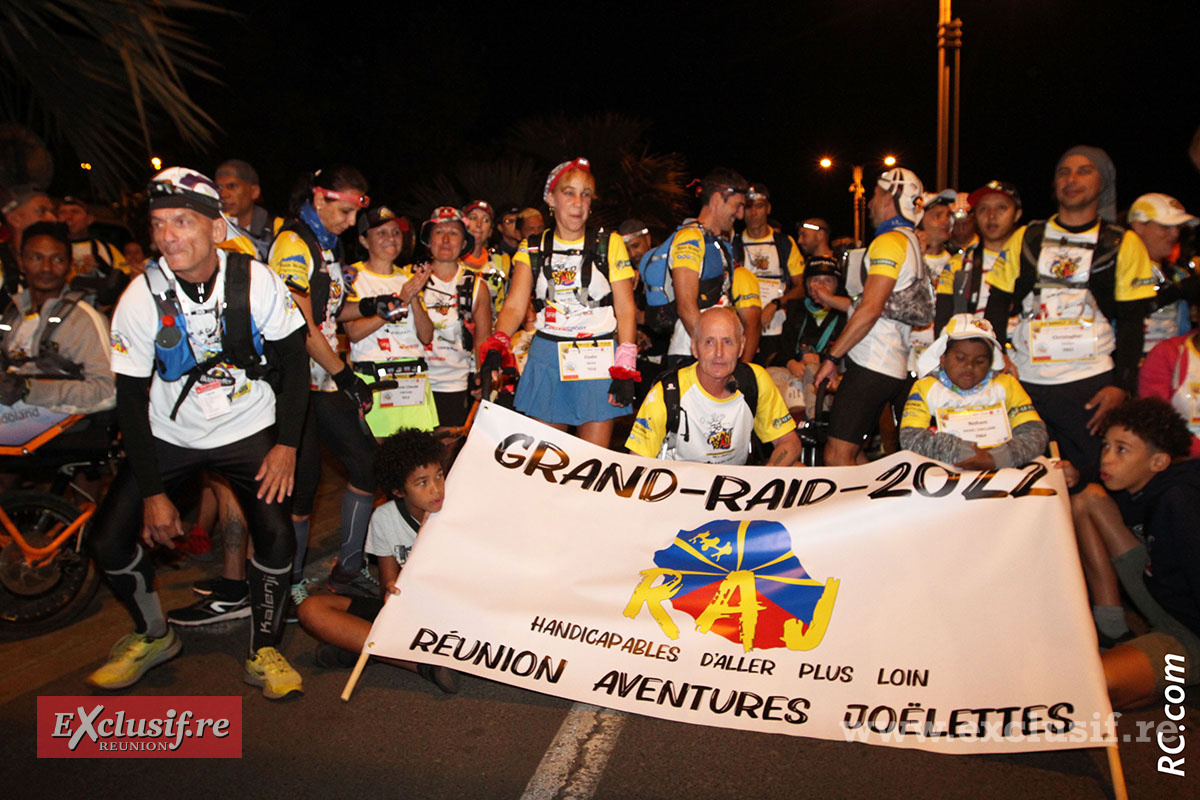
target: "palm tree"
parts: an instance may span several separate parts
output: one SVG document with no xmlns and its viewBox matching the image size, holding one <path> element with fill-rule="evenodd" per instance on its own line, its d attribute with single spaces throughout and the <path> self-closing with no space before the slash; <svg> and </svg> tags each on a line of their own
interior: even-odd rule
<svg viewBox="0 0 1200 800">
<path fill-rule="evenodd" d="M 431 183 L 414 186 L 402 206 L 404 212 L 423 217 L 436 205 L 461 205 L 475 199 L 520 205 L 541 204 L 542 189 L 546 174 L 557 163 L 581 155 L 590 159 L 598 184 L 591 218 L 611 230 L 627 217 L 640 217 L 651 229 L 671 230 L 689 212 L 686 192 L 687 168 L 685 157 L 676 153 L 652 154 L 646 141 L 649 122 L 623 114 L 609 113 L 579 117 L 554 116 L 536 117 L 515 124 L 501 139 L 502 152 L 490 160 L 462 160 L 449 174 L 441 173 Z"/>
<path fill-rule="evenodd" d="M 0 5 L 0 115 L 23 124 L 53 141 L 63 142 L 82 160 L 91 164 L 90 177 L 98 189 L 114 194 L 124 183 L 141 180 L 150 166 L 152 131 L 166 123 L 173 127 L 184 144 L 199 148 L 211 143 L 217 123 L 189 97 L 183 82 L 184 76 L 215 80 L 208 70 L 214 63 L 184 25 L 169 16 L 174 12 L 230 12 L 205 0 L 5 0 Z"/>
<path fill-rule="evenodd" d="M 597 222 L 611 228 L 627 217 L 637 217 L 653 229 L 670 230 L 688 213 L 687 164 L 683 155 L 676 153 L 650 154 L 647 139 L 651 123 L 643 119 L 615 112 L 577 117 L 558 115 L 530 118 L 513 126 L 504 138 L 505 145 L 513 151 L 531 156 L 543 169 L 543 175 L 557 163 L 580 155 L 590 159 L 597 182 L 597 196 L 592 213 Z"/>
</svg>

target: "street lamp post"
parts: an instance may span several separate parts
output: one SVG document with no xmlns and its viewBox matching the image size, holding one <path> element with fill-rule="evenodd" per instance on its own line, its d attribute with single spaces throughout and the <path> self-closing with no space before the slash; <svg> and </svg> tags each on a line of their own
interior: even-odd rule
<svg viewBox="0 0 1200 800">
<path fill-rule="evenodd" d="M 937 136 L 937 187 L 958 186 L 960 90 L 962 19 L 952 19 L 951 0 L 939 0 L 939 17 L 937 31 L 938 53 L 938 113 Z M 947 63 L 947 50 L 952 51 L 952 63 Z"/>
<path fill-rule="evenodd" d="M 863 165 L 852 165 L 852 182 L 849 188 L 852 198 L 854 230 L 854 239 L 857 247 L 861 247 L 864 241 L 863 232 L 865 227 L 866 207 L 865 195 L 866 191 L 863 182 Z M 822 157 L 818 163 L 824 169 L 830 169 L 835 165 L 831 157 Z M 883 165 L 890 167 L 896 165 L 896 158 L 892 155 L 887 155 L 882 160 Z"/>
</svg>

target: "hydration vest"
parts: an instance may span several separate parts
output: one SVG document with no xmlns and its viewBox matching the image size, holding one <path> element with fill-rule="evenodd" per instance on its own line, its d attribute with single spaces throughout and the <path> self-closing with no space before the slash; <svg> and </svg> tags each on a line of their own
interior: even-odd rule
<svg viewBox="0 0 1200 800">
<path fill-rule="evenodd" d="M 4 352 L 4 361 L 9 364 L 21 364 L 41 359 L 49 356 L 55 360 L 55 366 L 66 375 L 78 379 L 82 379 L 82 364 L 60 356 L 58 343 L 54 341 L 58 328 L 85 297 L 85 293 L 80 291 L 68 291 L 57 300 L 41 322 L 41 329 L 37 339 L 36 356 L 32 352 L 22 359 L 12 359 Z M 5 310 L 0 320 L 0 338 L 5 337 L 19 327 L 23 315 L 14 301 Z"/>
<path fill-rule="evenodd" d="M 680 226 L 663 242 L 643 255 L 638 268 L 645 290 L 647 305 L 645 317 L 647 327 L 653 331 L 667 331 L 673 329 L 677 314 L 669 255 L 674 239 L 681 230 L 699 227 L 697 223 L 689 223 Z M 702 229 L 705 247 L 700 275 L 697 303 L 701 310 L 718 304 L 723 296 L 728 294 L 732 285 L 732 275 L 735 262 L 729 244 L 706 229 Z"/>
<path fill-rule="evenodd" d="M 680 372 L 685 367 L 671 371 L 661 377 L 666 418 L 665 428 L 667 440 L 672 436 L 678 436 L 686 440 L 690 440 L 690 424 L 684 415 L 684 429 L 681 433 L 679 429 L 681 413 Z M 752 421 L 757 417 L 758 385 L 754 371 L 750 365 L 739 361 L 735 367 L 731 377 L 737 384 L 737 388 L 750 412 Z M 746 464 L 751 465 L 763 463 L 763 446 L 757 435 L 752 429 L 749 455 Z"/>
<path fill-rule="evenodd" d="M 788 268 L 792 245 L 788 236 L 781 232 L 773 231 L 773 242 L 777 252 L 780 271 L 779 276 L 759 276 L 755 273 L 756 277 L 777 278 L 782 281 L 785 294 L 792 288 L 792 276 Z M 747 245 L 742 235 L 733 236 L 732 247 L 733 261 L 745 265 L 745 250 Z M 763 246 L 766 242 L 755 242 L 751 246 Z"/>
<path fill-rule="evenodd" d="M 535 310 L 541 311 L 547 303 L 554 301 L 556 296 L 553 272 L 553 255 L 569 256 L 581 255 L 580 271 L 577 285 L 574 291 L 577 302 L 588 308 L 593 308 L 612 305 L 611 286 L 609 293 L 599 300 L 590 298 L 589 293 L 593 272 L 597 265 L 607 279 L 609 233 L 603 228 L 587 229 L 582 249 L 554 250 L 553 229 L 544 230 L 537 242 L 527 242 L 527 250 L 535 288 L 537 275 L 542 274 L 546 284 L 545 297 L 533 297 Z"/>
<path fill-rule="evenodd" d="M 1126 231 L 1123 227 L 1101 220 L 1096 245 L 1072 242 L 1071 247 L 1093 248 L 1093 257 L 1086 285 L 1100 310 L 1111 321 L 1116 319 L 1116 261 Z M 1024 297 L 1040 283 L 1045 281 L 1045 276 L 1038 275 L 1038 260 L 1046 230 L 1047 220 L 1028 223 L 1023 238 L 1019 274 L 1014 285 L 1013 304 L 1018 310 Z"/>
<path fill-rule="evenodd" d="M 174 420 L 183 401 L 196 383 L 210 369 L 220 364 L 227 363 L 243 370 L 250 379 L 262 379 L 266 374 L 266 366 L 263 360 L 263 338 L 253 320 L 250 309 L 250 276 L 251 256 L 240 253 L 228 253 L 226 261 L 223 311 L 221 315 L 221 351 L 201 361 L 197 360 L 187 333 L 186 320 L 173 280 L 168 280 L 157 261 L 149 261 L 144 275 L 158 313 L 159 325 L 155 338 L 155 369 L 163 379 L 171 382 L 188 377 L 169 416 Z"/>
<path fill-rule="evenodd" d="M 285 223 L 280 230 L 279 235 L 288 230 L 294 233 L 308 246 L 313 263 L 313 270 L 309 280 L 309 296 L 315 323 L 318 327 L 328 318 L 327 308 L 332 282 L 328 269 L 324 251 L 315 234 L 303 220 L 293 219 Z M 343 258 L 340 240 L 331 252 L 335 261 L 341 263 Z M 345 284 L 350 285 L 348 279 Z"/>
</svg>

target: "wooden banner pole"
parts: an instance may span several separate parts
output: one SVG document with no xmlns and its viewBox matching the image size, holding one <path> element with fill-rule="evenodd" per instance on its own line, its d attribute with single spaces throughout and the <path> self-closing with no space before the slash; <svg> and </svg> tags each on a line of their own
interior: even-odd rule
<svg viewBox="0 0 1200 800">
<path fill-rule="evenodd" d="M 355 687 L 363 671 L 370 656 L 367 652 L 362 652 L 358 659 L 340 697 L 343 702 L 348 702 Z"/>
</svg>

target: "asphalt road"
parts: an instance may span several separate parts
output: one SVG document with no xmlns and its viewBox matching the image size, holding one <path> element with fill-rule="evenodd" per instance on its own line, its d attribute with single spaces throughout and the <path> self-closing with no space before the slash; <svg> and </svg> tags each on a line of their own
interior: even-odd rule
<svg viewBox="0 0 1200 800">
<path fill-rule="evenodd" d="M 267 798 L 391 796 L 401 798 L 749 798 L 917 796 L 955 798 L 1111 798 L 1107 759 L 1102 749 L 996 756 L 954 756 L 680 724 L 632 715 L 576 709 L 571 702 L 463 675 L 460 694 L 447 696 L 414 674 L 383 663 L 369 664 L 350 702 L 338 699 L 350 672 L 315 667 L 313 640 L 296 625 L 288 626 L 281 649 L 305 678 L 303 699 L 273 704 L 241 681 L 241 661 L 248 637 L 245 620 L 182 631 L 183 655 L 153 671 L 125 693 L 143 695 L 228 695 L 242 697 L 244 733 L 242 759 L 36 759 L 35 712 L 38 695 L 92 695 L 83 680 L 130 625 L 125 611 L 103 590 L 87 616 L 68 628 L 30 640 L 0 644 L 0 754 L 6 767 L 2 793 L 5 798 L 170 796 L 174 798 L 245 796 Z M 1151 736 L 1136 742 L 1137 722 L 1157 724 L 1165 720 L 1162 705 L 1122 717 L 1120 751 L 1130 798 L 1200 798 L 1200 688 L 1186 700 L 1184 778 L 1158 773 L 1159 746 Z M 168 609 L 191 601 L 190 582 L 215 572 L 217 566 L 189 563 L 159 572 L 160 592 Z M 329 519 L 314 538 L 313 576 L 326 570 L 336 543 Z"/>
</svg>

